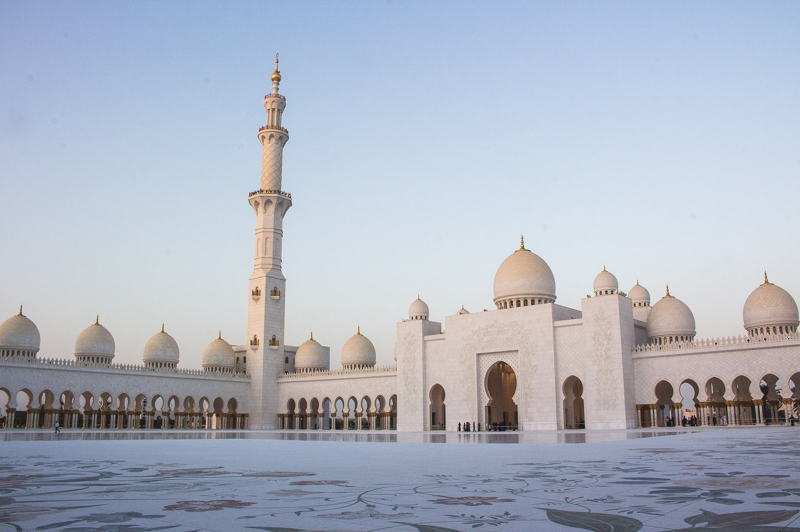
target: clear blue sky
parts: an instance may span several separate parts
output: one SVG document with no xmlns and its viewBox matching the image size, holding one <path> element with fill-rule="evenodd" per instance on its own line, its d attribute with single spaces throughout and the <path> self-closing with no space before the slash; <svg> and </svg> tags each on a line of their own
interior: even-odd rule
<svg viewBox="0 0 800 532">
<path fill-rule="evenodd" d="M 75 338 L 97 315 L 117 339 L 117 362 L 140 363 L 143 345 L 164 323 L 181 347 L 181 367 L 199 367 L 202 350 L 220 331 L 231 343 L 244 343 L 255 221 L 246 196 L 260 184 L 260 147 L 255 133 L 265 121 L 263 104 L 276 51 L 281 53 L 282 92 L 288 99 L 283 121 L 292 136 L 284 154 L 284 187 L 295 201 L 285 220 L 284 272 L 287 277 L 287 344 L 300 344 L 310 333 L 332 349 L 332 366 L 338 366 L 340 348 L 358 327 L 376 344 L 379 364 L 391 364 L 396 324 L 419 292 L 438 321 L 465 305 L 470 312 L 492 308 L 492 282 L 496 269 L 525 233 L 527 247 L 547 260 L 556 277 L 558 303 L 577 308 L 605 263 L 626 291 L 639 279 L 657 302 L 665 284 L 695 312 L 699 337 L 742 334 L 742 304 L 768 269 L 771 280 L 800 298 L 800 208 L 800 4 L 796 2 L 386 2 L 1 2 L 0 7 L 0 320 L 15 314 L 20 302 L 42 332 L 42 357 L 71 357 Z"/>
</svg>

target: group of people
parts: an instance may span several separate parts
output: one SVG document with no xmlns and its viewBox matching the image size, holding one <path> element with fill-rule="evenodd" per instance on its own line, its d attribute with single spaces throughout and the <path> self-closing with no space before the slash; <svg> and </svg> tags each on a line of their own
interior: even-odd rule
<svg viewBox="0 0 800 532">
<path fill-rule="evenodd" d="M 458 432 L 482 432 L 481 422 L 476 423 L 473 420 L 472 424 L 471 422 L 458 423 Z M 486 430 L 490 432 L 495 431 L 515 430 L 515 427 L 504 422 L 495 422 L 487 425 Z"/>
</svg>

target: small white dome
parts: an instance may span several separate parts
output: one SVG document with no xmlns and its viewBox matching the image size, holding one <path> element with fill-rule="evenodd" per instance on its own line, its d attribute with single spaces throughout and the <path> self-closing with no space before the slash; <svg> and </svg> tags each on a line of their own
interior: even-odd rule
<svg viewBox="0 0 800 532">
<path fill-rule="evenodd" d="M 313 332 L 310 339 L 299 346 L 296 352 L 294 362 L 296 370 L 327 370 L 329 367 L 328 354 L 323 346 L 313 339 Z"/>
<path fill-rule="evenodd" d="M 158 364 L 169 367 L 173 367 L 177 365 L 179 361 L 179 348 L 175 340 L 168 334 L 164 330 L 163 324 L 162 331 L 158 333 L 149 339 L 145 346 L 143 354 L 143 362 L 147 365 L 151 365 Z"/>
<path fill-rule="evenodd" d="M 456 315 L 464 315 L 469 314 L 469 311 L 466 310 L 463 305 L 462 305 L 461 309 L 457 311 Z"/>
<path fill-rule="evenodd" d="M 618 282 L 615 276 L 609 272 L 605 268 L 595 278 L 593 285 L 595 296 L 615 294 L 618 292 Z"/>
<path fill-rule="evenodd" d="M 374 346 L 371 341 L 360 333 L 360 326 L 357 334 L 353 336 L 344 344 L 341 354 L 341 362 L 343 366 L 374 366 L 376 362 L 376 352 Z"/>
<path fill-rule="evenodd" d="M 221 331 L 219 337 L 211 342 L 203 351 L 201 364 L 204 369 L 216 369 L 233 370 L 236 364 L 234 351 L 231 345 L 221 338 Z"/>
<path fill-rule="evenodd" d="M 548 304 L 556 300 L 554 275 L 544 259 L 524 248 L 524 241 L 521 241 L 521 247 L 503 261 L 496 273 L 494 281 L 494 302 L 510 299 L 544 299 Z"/>
<path fill-rule="evenodd" d="M 678 299 L 670 295 L 667 286 L 667 294 L 652 307 L 647 320 L 647 335 L 649 340 L 661 338 L 677 341 L 693 339 L 696 334 L 694 317 L 688 306 Z"/>
<path fill-rule="evenodd" d="M 637 280 L 637 284 L 629 290 L 627 297 L 632 300 L 635 306 L 649 306 L 650 302 L 650 295 L 648 291 L 642 286 L 640 286 Z"/>
<path fill-rule="evenodd" d="M 426 303 L 419 298 L 419 297 L 414 301 L 412 303 L 409 308 L 409 319 L 414 320 L 427 320 L 429 317 L 429 309 Z"/>
<path fill-rule="evenodd" d="M 115 342 L 110 332 L 103 326 L 99 324 L 99 316 L 97 321 L 82 331 L 76 340 L 74 353 L 76 358 L 81 359 L 98 357 L 107 359 L 108 363 L 114 357 L 115 351 Z"/>
<path fill-rule="evenodd" d="M 744 305 L 743 312 L 744 328 L 749 331 L 764 327 L 788 327 L 791 331 L 800 324 L 797 304 L 791 295 L 786 291 L 778 286 L 768 282 L 765 273 L 765 283 L 756 288 L 749 296 Z"/>
<path fill-rule="evenodd" d="M 22 307 L 20 307 L 20 312 L 0 324 L 0 351 L 13 350 L 35 353 L 40 349 L 40 334 L 38 329 L 34 323 L 28 318 L 22 314 Z"/>
</svg>

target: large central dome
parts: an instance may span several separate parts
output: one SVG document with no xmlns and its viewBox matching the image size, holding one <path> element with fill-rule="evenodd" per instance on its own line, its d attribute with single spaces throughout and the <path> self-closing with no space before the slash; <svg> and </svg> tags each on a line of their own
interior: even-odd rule
<svg viewBox="0 0 800 532">
<path fill-rule="evenodd" d="M 521 248 L 505 259 L 498 269 L 494 281 L 494 301 L 499 308 L 506 308 L 554 302 L 556 298 L 554 277 L 552 271 L 544 260 L 537 255 L 524 248 L 524 241 L 521 241 Z"/>
</svg>

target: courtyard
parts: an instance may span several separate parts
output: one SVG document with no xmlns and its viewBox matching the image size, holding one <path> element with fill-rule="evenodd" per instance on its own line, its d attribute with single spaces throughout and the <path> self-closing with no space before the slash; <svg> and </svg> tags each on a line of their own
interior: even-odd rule
<svg viewBox="0 0 800 532">
<path fill-rule="evenodd" d="M 800 530 L 800 474 L 796 427 L 732 427 L 711 429 L 642 429 L 630 431 L 571 431 L 540 433 L 328 433 L 236 431 L 66 431 L 56 436 L 48 431 L 5 431 L 0 438 L 0 530 L 134 531 L 171 530 L 178 532 L 247 530 L 292 531 L 328 530 L 438 532 L 476 530 L 531 531 L 546 530 L 644 531 L 700 529 L 749 531 Z"/>
</svg>

